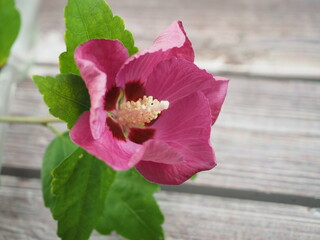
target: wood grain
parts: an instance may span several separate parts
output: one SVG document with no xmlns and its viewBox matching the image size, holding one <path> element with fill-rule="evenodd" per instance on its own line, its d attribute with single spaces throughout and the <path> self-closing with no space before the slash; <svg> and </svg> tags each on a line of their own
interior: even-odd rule
<svg viewBox="0 0 320 240">
<path fill-rule="evenodd" d="M 319 226 L 320 222 L 320 218 L 314 212 L 304 207 L 292 206 L 281 204 L 264 203 L 251 201 L 228 199 L 196 195 L 162 192 L 156 195 L 157 198 L 166 218 L 166 222 L 164 228 L 168 239 L 198 240 L 229 239 L 239 240 L 250 239 L 260 240 L 267 239 L 295 239 L 314 240 L 319 239 L 320 230 Z M 49 210 L 43 207 L 39 180 L 23 179 L 2 176 L 1 180 L 0 199 L 1 204 L 0 209 L 1 216 L 0 221 L 0 239 L 58 239 L 55 235 L 56 226 L 50 215 Z M 96 234 L 90 239 L 122 239 L 114 235 L 109 238 L 103 237 Z"/>
<path fill-rule="evenodd" d="M 266 75 L 271 76 L 294 76 L 320 78 L 320 49 L 319 45 L 320 31 L 320 3 L 316 0 L 284 0 L 280 2 L 276 0 L 265 1 L 245 0 L 228 0 L 224 1 L 218 0 L 183 0 L 165 1 L 151 0 L 147 1 L 139 0 L 135 1 L 125 0 L 107 0 L 114 12 L 124 19 L 127 27 L 134 35 L 137 46 L 141 49 L 148 47 L 160 32 L 167 28 L 172 21 L 179 19 L 183 21 L 196 53 L 196 58 L 201 66 L 216 72 L 220 71 Z M 44 0 L 43 4 L 40 23 L 42 28 L 37 55 L 38 62 L 44 62 L 57 63 L 57 56 L 64 50 L 63 35 L 64 37 L 63 9 L 67 0 L 58 0 L 54 1 Z"/>
<path fill-rule="evenodd" d="M 33 240 L 50 240 L 59 239 L 56 235 L 56 223 L 52 218 L 49 210 L 45 208 L 43 203 L 39 180 L 34 180 L 1 176 L 0 201 L 0 211 L 1 215 L 0 220 L 0 240 L 24 240 L 28 239 Z M 92 239 L 97 240 L 107 239 L 108 240 L 116 240 L 123 239 L 116 236 L 107 237 L 94 233 Z"/>
<path fill-rule="evenodd" d="M 222 113 L 212 130 L 212 143 L 216 151 L 218 166 L 214 170 L 200 174 L 193 185 L 242 190 L 260 191 L 266 193 L 292 194 L 320 199 L 320 83 L 316 81 L 305 81 L 305 79 L 320 79 L 320 49 L 319 45 L 320 29 L 319 0 L 274 0 L 266 1 L 244 0 L 235 1 L 205 0 L 141 1 L 119 0 L 108 0 L 114 12 L 124 18 L 126 25 L 133 33 L 140 49 L 148 47 L 155 37 L 175 19 L 182 20 L 195 49 L 198 63 L 212 72 L 232 72 L 229 92 Z M 240 239 L 320 239 L 320 210 L 298 206 L 168 192 L 160 192 L 157 197 L 166 216 L 165 230 L 169 239 Z M 43 207 L 39 180 L 1 176 L 0 201 L 0 239 L 57 239 L 55 232 L 55 222 L 51 219 L 49 211 Z M 67 0 L 43 0 L 40 15 L 41 28 L 36 55 L 37 64 L 31 70 L 31 74 L 54 75 L 58 73 L 58 56 L 65 48 L 63 41 L 64 32 L 63 9 Z M 11 167 L 40 169 L 42 156 L 48 144 L 54 136 L 49 130 L 41 126 L 18 124 L 10 124 L 3 153 L 5 165 Z M 49 116 L 48 110 L 31 80 L 29 76 L 19 84 L 9 112 L 13 115 L 36 116 Z M 107 238 L 95 234 L 91 239 L 122 239 L 114 235 Z M 262 75 L 269 77 L 240 77 L 238 73 Z M 64 124 L 55 124 L 62 132 L 65 128 Z"/>
<path fill-rule="evenodd" d="M 195 183 L 218 187 L 222 187 L 278 193 L 301 195 L 320 198 L 320 114 L 320 98 L 317 94 L 320 90 L 320 83 L 312 81 L 293 81 L 254 79 L 246 79 L 239 77 L 234 77 L 230 83 L 230 89 L 222 112 L 212 131 L 212 143 L 216 151 L 218 166 L 212 171 L 201 173 Z M 8 131 L 4 154 L 5 164 L 9 166 L 36 168 L 40 168 L 42 156 L 47 145 L 54 136 L 51 132 L 42 126 L 11 124 Z M 49 111 L 42 101 L 42 97 L 29 78 L 18 85 L 15 99 L 11 108 L 11 114 L 16 115 L 47 116 Z M 34 71 L 45 71 L 37 67 Z M 59 124 L 60 129 L 64 129 L 64 125 Z M 48 74 L 52 70 L 45 70 Z"/>
<path fill-rule="evenodd" d="M 320 198 L 320 131 L 320 95 L 320 86 L 319 82 L 299 81 L 287 81 L 256 79 L 245 79 L 236 77 L 230 81 L 230 89 L 222 113 L 212 131 L 212 141 L 216 151 L 218 163 L 217 168 L 212 171 L 200 174 L 196 182 L 202 184 L 220 186 L 231 188 L 257 190 L 265 192 L 272 192 L 290 194 L 303 195 Z"/>
</svg>

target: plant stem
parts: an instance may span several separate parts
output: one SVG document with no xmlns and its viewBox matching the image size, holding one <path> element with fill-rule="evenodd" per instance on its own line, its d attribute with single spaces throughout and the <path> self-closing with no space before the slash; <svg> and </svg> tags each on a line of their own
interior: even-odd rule
<svg viewBox="0 0 320 240">
<path fill-rule="evenodd" d="M 57 122 L 61 122 L 62 121 L 58 119 L 53 117 L 32 117 L 14 116 L 0 116 L 0 124 L 1 122 L 6 123 L 18 123 L 35 124 L 39 124 L 46 125 L 49 123 Z"/>
<path fill-rule="evenodd" d="M 48 124 L 44 124 L 45 128 L 46 127 L 54 133 L 55 135 L 60 136 L 63 134 L 60 132 L 55 128 L 51 125 L 47 123 Z"/>
<path fill-rule="evenodd" d="M 46 127 L 58 136 L 61 136 L 63 134 L 60 132 L 49 123 L 62 122 L 60 119 L 52 117 L 34 117 L 14 116 L 0 116 L 0 123 L 14 123 L 33 124 L 37 124 L 42 125 Z"/>
</svg>

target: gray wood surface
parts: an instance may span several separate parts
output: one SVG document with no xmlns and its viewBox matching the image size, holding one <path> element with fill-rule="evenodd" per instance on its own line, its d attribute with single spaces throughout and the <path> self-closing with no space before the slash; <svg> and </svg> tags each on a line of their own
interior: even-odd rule
<svg viewBox="0 0 320 240">
<path fill-rule="evenodd" d="M 215 169 L 200 174 L 195 183 L 211 186 L 276 193 L 291 194 L 320 198 L 320 114 L 320 96 L 316 93 L 320 91 L 320 82 L 297 80 L 292 81 L 286 80 L 268 80 L 256 78 L 250 79 L 234 76 L 231 81 L 228 95 L 222 112 L 216 124 L 212 130 L 212 143 L 216 151 L 218 165 Z M 42 155 L 47 145 L 54 136 L 51 132 L 42 126 L 11 124 L 9 128 L 5 147 L 4 158 L 6 166 L 24 167 L 39 169 L 41 164 Z M 48 116 L 48 110 L 30 79 L 26 80 L 18 84 L 16 95 L 11 107 L 11 114 L 16 115 Z M 54 70 L 37 68 L 32 72 L 45 72 L 49 74 Z M 63 129 L 63 125 L 57 125 Z"/>
<path fill-rule="evenodd" d="M 141 49 L 148 47 L 156 36 L 174 20 L 182 20 L 196 52 L 196 63 L 214 73 L 229 73 L 231 78 L 229 92 L 221 114 L 212 131 L 212 143 L 216 152 L 218 165 L 214 170 L 201 173 L 195 181 L 186 185 L 192 190 L 197 187 L 220 191 L 258 194 L 282 195 L 285 200 L 291 194 L 319 202 L 319 208 L 310 208 L 297 205 L 277 204 L 277 199 L 266 202 L 231 198 L 183 193 L 162 191 L 157 197 L 166 217 L 165 230 L 168 239 L 228 239 L 243 240 L 278 239 L 282 240 L 320 239 L 320 80 L 320 20 L 320 3 L 316 0 L 274 0 L 266 1 L 244 0 L 176 0 L 170 1 L 148 0 L 108 0 L 114 12 L 124 18 L 126 25 L 134 34 L 137 46 Z M 39 180 L 5 176 L 1 176 L 0 197 L 0 239 L 57 239 L 55 234 L 56 226 L 48 210 L 43 207 Z M 39 170 L 45 148 L 55 135 L 43 126 L 10 123 L 3 153 L 5 167 L 21 169 L 17 175 L 26 169 Z M 57 57 L 65 48 L 63 40 L 64 33 L 63 10 L 67 0 L 43 0 L 41 8 L 40 32 L 36 55 L 36 62 L 29 74 L 54 75 L 58 73 Z M 28 116 L 49 116 L 48 110 L 30 78 L 26 78 L 17 85 L 17 90 L 10 108 L 10 114 Z M 122 239 L 116 236 L 105 237 L 94 234 L 93 239 Z M 64 124 L 55 124 L 62 132 L 65 128 Z M 251 195 L 247 198 L 258 200 Z"/>
<path fill-rule="evenodd" d="M 320 219 L 316 212 L 305 207 L 293 206 L 282 204 L 265 203 L 221 198 L 177 193 L 170 193 L 164 191 L 155 195 L 166 217 L 166 221 L 164 228 L 168 239 L 195 240 L 211 240 L 215 239 L 224 240 L 237 240 L 252 239 L 256 240 L 271 239 L 297 239 L 314 240 L 319 239 L 320 229 L 319 227 Z M 42 199 L 39 180 L 33 179 L 23 179 L 1 176 L 1 182 L 2 186 L 0 189 L 0 211 L 1 215 L 0 220 L 0 239 L 13 239 L 17 240 L 22 239 L 58 239 L 55 235 L 56 227 L 55 223 L 51 218 L 49 210 L 43 207 Z M 90 239 L 122 239 L 115 236 L 106 238 L 96 234 Z"/>
<path fill-rule="evenodd" d="M 320 35 L 320 5 L 318 0 L 271 0 L 267 1 L 245 0 L 175 0 L 171 1 L 147 0 L 132 1 L 128 0 L 107 0 L 114 12 L 124 19 L 127 27 L 135 37 L 136 45 L 141 49 L 149 46 L 156 36 L 173 21 L 179 19 L 183 21 L 187 32 L 193 44 L 196 54 L 196 60 L 204 67 L 213 71 L 221 71 L 256 74 L 275 76 L 310 77 L 320 79 L 320 47 L 319 43 Z M 37 58 L 39 62 L 46 62 L 57 63 L 57 57 L 64 49 L 63 36 L 62 32 L 64 28 L 63 17 L 63 10 L 66 0 L 43 0 L 41 25 L 42 29 Z M 50 45 L 50 51 L 43 51 Z"/>
</svg>

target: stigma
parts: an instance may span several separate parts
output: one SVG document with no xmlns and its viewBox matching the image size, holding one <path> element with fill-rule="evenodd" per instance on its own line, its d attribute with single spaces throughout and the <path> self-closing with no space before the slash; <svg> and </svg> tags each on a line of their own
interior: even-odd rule
<svg viewBox="0 0 320 240">
<path fill-rule="evenodd" d="M 129 101 L 121 103 L 118 109 L 116 114 L 116 118 L 119 124 L 124 128 L 139 127 L 145 126 L 146 123 L 150 123 L 153 120 L 157 119 L 158 115 L 164 110 L 168 109 L 169 105 L 169 101 L 159 101 L 151 96 L 145 96 L 135 101 Z"/>
</svg>

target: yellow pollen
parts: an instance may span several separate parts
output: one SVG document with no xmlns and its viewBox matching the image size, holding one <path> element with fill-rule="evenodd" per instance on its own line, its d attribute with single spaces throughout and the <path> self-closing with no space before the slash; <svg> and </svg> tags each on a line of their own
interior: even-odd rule
<svg viewBox="0 0 320 240">
<path fill-rule="evenodd" d="M 153 120 L 157 118 L 161 111 L 168 109 L 169 105 L 169 101 L 159 101 L 151 96 L 145 96 L 135 101 L 128 101 L 120 104 L 118 111 L 117 109 L 116 117 L 120 125 L 124 127 L 137 127 L 144 126 L 145 123 L 149 123 Z"/>
</svg>

